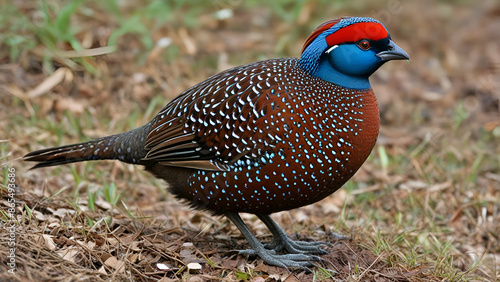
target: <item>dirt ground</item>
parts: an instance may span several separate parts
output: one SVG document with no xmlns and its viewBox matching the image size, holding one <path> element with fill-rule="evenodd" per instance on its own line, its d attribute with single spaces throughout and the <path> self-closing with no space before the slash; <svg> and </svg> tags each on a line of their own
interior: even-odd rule
<svg viewBox="0 0 500 282">
<path fill-rule="evenodd" d="M 355 1 L 281 1 L 269 2 L 222 1 L 152 1 L 147 5 L 137 1 L 82 2 L 34 1 L 14 1 L 0 7 L 0 153 L 3 172 L 0 176 L 0 239 L 0 281 L 360 281 L 498 281 L 500 276 L 500 4 L 497 0 L 473 1 Z M 35 149 L 79 142 L 132 129 L 147 122 L 170 100 L 187 88 L 224 69 L 268 58 L 298 56 L 308 34 L 321 22 L 344 15 L 369 16 L 379 19 L 386 25 L 394 41 L 411 55 L 411 62 L 390 62 L 370 78 L 380 106 L 381 131 L 377 145 L 369 159 L 345 188 L 315 204 L 291 211 L 274 214 L 274 218 L 293 239 L 329 241 L 334 245 L 325 248 L 329 253 L 312 273 L 269 266 L 257 258 L 238 255 L 236 250 L 248 248 L 248 243 L 227 219 L 192 210 L 165 191 L 165 184 L 136 167 L 115 161 L 79 163 L 60 167 L 29 170 L 32 165 L 19 159 Z M 254 215 L 243 214 L 243 218 L 261 241 L 269 241 L 272 235 Z M 335 232 L 349 236 L 348 240 L 335 240 Z"/>
</svg>

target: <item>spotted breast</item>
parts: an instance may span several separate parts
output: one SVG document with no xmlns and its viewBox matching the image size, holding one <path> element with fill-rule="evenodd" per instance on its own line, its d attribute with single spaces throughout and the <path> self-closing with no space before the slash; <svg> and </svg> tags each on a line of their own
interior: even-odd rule
<svg viewBox="0 0 500 282">
<path fill-rule="evenodd" d="M 148 169 L 165 179 L 171 177 L 163 174 L 163 166 L 184 167 L 194 168 L 184 185 L 170 187 L 173 193 L 196 206 L 221 214 L 228 212 L 271 213 L 295 208 L 315 202 L 329 195 L 342 186 L 358 169 L 368 156 L 377 138 L 379 121 L 377 104 L 373 91 L 354 91 L 337 86 L 312 76 L 298 67 L 298 59 L 291 58 L 271 60 L 232 69 L 208 79 L 203 86 L 190 89 L 164 108 L 152 122 L 146 145 L 149 150 L 144 160 L 154 160 L 159 162 Z M 166 183 L 175 183 L 174 179 Z"/>
</svg>

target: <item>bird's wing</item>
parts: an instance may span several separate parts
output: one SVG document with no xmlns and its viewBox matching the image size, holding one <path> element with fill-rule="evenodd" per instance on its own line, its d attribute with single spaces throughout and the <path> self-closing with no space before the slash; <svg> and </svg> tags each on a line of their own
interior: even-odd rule
<svg viewBox="0 0 500 282">
<path fill-rule="evenodd" d="M 242 164 L 251 164 L 255 162 L 265 161 L 265 157 L 282 139 L 284 132 L 288 127 L 283 115 L 286 110 L 285 97 L 287 89 L 281 85 L 281 74 L 272 69 L 277 60 L 272 60 L 248 65 L 222 72 L 187 90 L 166 106 L 155 118 L 145 142 L 145 147 L 148 152 L 144 160 L 154 160 L 163 165 L 209 170 L 227 170 L 232 165 L 238 162 Z"/>
</svg>

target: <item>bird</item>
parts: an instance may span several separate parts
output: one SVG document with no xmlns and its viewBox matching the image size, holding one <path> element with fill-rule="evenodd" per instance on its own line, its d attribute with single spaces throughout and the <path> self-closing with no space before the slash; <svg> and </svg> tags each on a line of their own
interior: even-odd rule
<svg viewBox="0 0 500 282">
<path fill-rule="evenodd" d="M 184 91 L 171 101 L 148 123 L 130 131 L 76 144 L 38 150 L 25 155 L 23 160 L 37 162 L 32 169 L 83 161 L 116 160 L 131 164 L 141 165 L 154 176 L 165 181 L 169 192 L 195 209 L 207 211 L 215 216 L 225 216 L 237 227 L 252 247 L 238 254 L 260 257 L 266 264 L 289 268 L 313 268 L 322 259 L 318 255 L 327 253 L 322 247 L 326 242 L 293 241 L 270 216 L 274 213 L 293 209 L 314 203 L 334 193 L 355 174 L 370 154 L 377 140 L 380 121 L 377 101 L 368 77 L 389 60 L 409 60 L 409 55 L 393 42 L 387 28 L 380 22 L 370 17 L 342 17 L 327 21 L 317 27 L 306 40 L 299 58 L 269 59 L 232 68 L 216 74 Z M 259 242 L 241 218 L 240 213 L 254 214 L 265 224 L 274 237 L 269 245 Z"/>
</svg>

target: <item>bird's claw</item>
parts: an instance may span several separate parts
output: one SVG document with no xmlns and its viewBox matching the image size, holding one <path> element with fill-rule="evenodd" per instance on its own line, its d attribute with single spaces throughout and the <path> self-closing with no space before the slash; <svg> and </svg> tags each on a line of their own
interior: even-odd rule
<svg viewBox="0 0 500 282">
<path fill-rule="evenodd" d="M 320 257 L 313 255 L 299 254 L 278 254 L 273 250 L 262 248 L 257 249 L 259 250 L 250 249 L 239 251 L 239 254 L 248 256 L 255 255 L 259 256 L 266 264 L 287 268 L 300 268 L 305 270 L 312 273 L 310 267 L 318 266 L 312 262 L 320 262 L 324 260 Z"/>
<path fill-rule="evenodd" d="M 276 241 L 269 244 L 264 245 L 266 249 L 275 250 L 273 251 L 278 252 L 282 250 L 286 250 L 290 253 L 297 254 L 320 254 L 322 255 L 329 253 L 318 246 L 324 245 L 328 246 L 332 246 L 334 245 L 328 242 L 318 241 L 309 242 L 305 241 L 294 241 L 288 238 L 278 241 L 277 243 Z"/>
</svg>

